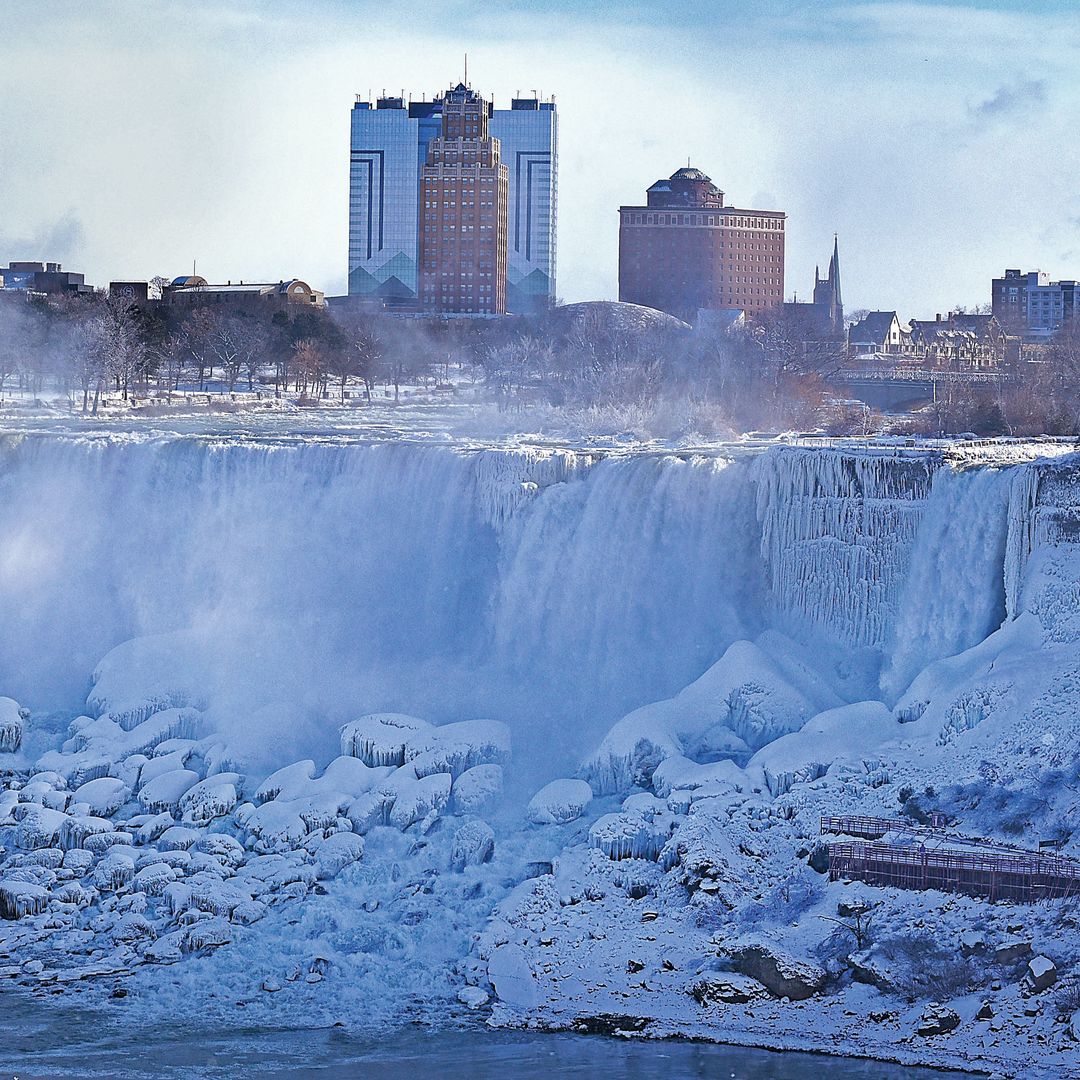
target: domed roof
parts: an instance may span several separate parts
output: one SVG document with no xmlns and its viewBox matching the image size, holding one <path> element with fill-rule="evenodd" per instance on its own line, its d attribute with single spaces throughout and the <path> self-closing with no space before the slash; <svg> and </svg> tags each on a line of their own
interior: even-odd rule
<svg viewBox="0 0 1080 1080">
<path fill-rule="evenodd" d="M 562 306 L 556 309 L 556 315 L 562 324 L 562 328 L 567 331 L 589 325 L 603 332 L 638 332 L 657 329 L 673 331 L 691 329 L 687 323 L 663 311 L 630 303 L 610 301 L 586 301 Z"/>
<path fill-rule="evenodd" d="M 671 175 L 670 180 L 678 180 L 711 183 L 711 178 L 698 169 L 691 167 L 683 167 Z"/>
</svg>

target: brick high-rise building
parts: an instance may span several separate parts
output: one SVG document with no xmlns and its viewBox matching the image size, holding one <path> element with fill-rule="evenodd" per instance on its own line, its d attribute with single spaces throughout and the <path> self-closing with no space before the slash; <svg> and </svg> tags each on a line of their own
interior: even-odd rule
<svg viewBox="0 0 1080 1080">
<path fill-rule="evenodd" d="M 782 304 L 784 292 L 784 212 L 739 208 L 724 205 L 724 195 L 701 170 L 685 167 L 648 188 L 647 205 L 620 207 L 619 300 L 656 308 L 692 323 L 701 309 L 739 308 L 752 315 Z"/>
<path fill-rule="evenodd" d="M 419 276 L 420 299 L 423 309 L 443 313 L 484 314 L 494 315 L 506 313 L 508 169 L 500 160 L 500 142 L 489 133 L 489 105 L 480 95 L 460 83 L 443 97 L 441 135 L 428 142 L 426 162 L 421 169 L 420 214 L 422 221 Z"/>
</svg>

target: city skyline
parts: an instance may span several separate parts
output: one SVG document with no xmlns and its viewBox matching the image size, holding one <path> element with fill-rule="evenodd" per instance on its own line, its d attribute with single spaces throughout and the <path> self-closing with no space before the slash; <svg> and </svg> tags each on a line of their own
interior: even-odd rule
<svg viewBox="0 0 1080 1080">
<path fill-rule="evenodd" d="M 787 290 L 800 293 L 835 232 L 844 242 L 848 308 L 895 307 L 925 316 L 953 304 L 987 302 L 986 276 L 1007 265 L 1041 269 L 1055 279 L 1075 277 L 1080 260 L 1080 198 L 1070 186 L 1080 155 L 1070 135 L 1078 90 L 1065 78 L 1080 30 L 1052 16 L 1062 5 L 916 4 L 766 4 L 751 14 L 720 4 L 713 24 L 683 6 L 672 19 L 639 4 L 583 6 L 572 21 L 557 4 L 543 4 L 531 14 L 513 3 L 497 27 L 470 13 L 407 31 L 372 5 L 309 1 L 285 14 L 267 14 L 249 3 L 190 5 L 180 14 L 107 0 L 85 15 L 51 2 L 5 15 L 9 55 L 0 79 L 0 122 L 9 166 L 0 177 L 0 257 L 57 260 L 97 281 L 187 272 L 193 259 L 214 278 L 266 278 L 287 268 L 331 293 L 344 292 L 348 173 L 343 115 L 357 94 L 452 83 L 467 47 L 478 90 L 506 102 L 517 93 L 555 95 L 562 120 L 558 296 L 568 301 L 617 296 L 617 206 L 637 201 L 643 187 L 689 156 L 741 205 L 782 206 L 788 214 Z M 53 96 L 34 90 L 46 82 L 65 88 Z M 71 109 L 73 95 L 94 107 Z"/>
</svg>

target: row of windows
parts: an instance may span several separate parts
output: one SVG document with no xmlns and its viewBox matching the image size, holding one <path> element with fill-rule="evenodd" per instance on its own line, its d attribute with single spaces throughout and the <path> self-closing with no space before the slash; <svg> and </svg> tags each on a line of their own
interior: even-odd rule
<svg viewBox="0 0 1080 1080">
<path fill-rule="evenodd" d="M 666 225 L 727 227 L 779 231 L 783 231 L 783 219 L 748 218 L 723 214 L 707 214 L 699 213 L 622 213 L 622 223 L 630 225 Z"/>
</svg>

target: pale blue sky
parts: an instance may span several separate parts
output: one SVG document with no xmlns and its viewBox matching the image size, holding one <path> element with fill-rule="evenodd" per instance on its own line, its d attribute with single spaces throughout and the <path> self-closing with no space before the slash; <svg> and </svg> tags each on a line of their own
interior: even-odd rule
<svg viewBox="0 0 1080 1080">
<path fill-rule="evenodd" d="M 172 4 L 98 0 L 81 5 L 42 0 L 32 5 L 5 5 L 0 92 L 0 258 L 57 257 L 94 280 L 184 272 L 197 257 L 200 271 L 215 279 L 301 276 L 332 293 L 344 289 L 349 112 L 355 92 L 396 88 L 431 94 L 457 77 L 467 48 L 473 85 L 503 102 L 518 89 L 556 93 L 561 116 L 560 295 L 569 300 L 616 295 L 617 205 L 640 200 L 645 187 L 691 157 L 737 202 L 788 212 L 788 292 L 808 293 L 816 261 L 826 262 L 834 230 L 840 234 L 847 307 L 896 307 L 911 317 L 988 299 L 988 278 L 1008 265 L 1080 277 L 1080 23 L 1073 2 L 792 2 L 654 4 L 555 0 L 389 5 L 335 0 Z"/>
</svg>

